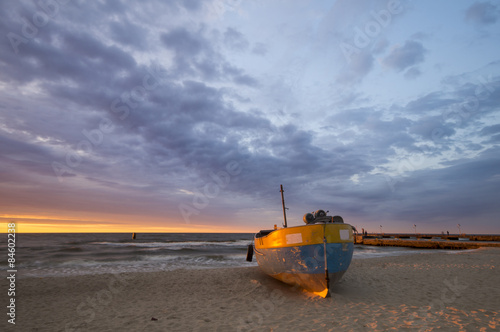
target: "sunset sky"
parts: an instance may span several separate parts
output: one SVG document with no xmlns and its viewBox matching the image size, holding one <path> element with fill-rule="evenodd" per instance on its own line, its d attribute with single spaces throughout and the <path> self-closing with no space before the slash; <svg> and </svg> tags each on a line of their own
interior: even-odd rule
<svg viewBox="0 0 500 332">
<path fill-rule="evenodd" d="M 458 232 L 457 223 L 465 233 L 500 233 L 500 3 L 496 1 L 366 1 L 362 0 L 300 1 L 187 0 L 183 1 L 40 1 L 0 1 L 0 221 L 18 223 L 18 232 L 252 232 L 282 224 L 280 184 L 284 184 L 289 225 L 302 225 L 302 215 L 320 208 L 342 216 L 346 222 L 369 231 L 414 232 Z"/>
</svg>

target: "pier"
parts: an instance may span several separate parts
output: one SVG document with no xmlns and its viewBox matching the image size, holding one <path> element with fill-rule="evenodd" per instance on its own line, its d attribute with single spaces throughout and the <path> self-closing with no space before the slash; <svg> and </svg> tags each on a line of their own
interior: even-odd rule
<svg viewBox="0 0 500 332">
<path fill-rule="evenodd" d="M 380 246 L 393 246 L 419 248 L 438 249 L 476 249 L 482 247 L 500 247 L 500 235 L 472 235 L 462 234 L 458 235 L 428 234 L 408 234 L 368 233 L 364 235 L 360 234 L 355 234 L 354 244 L 358 244 Z"/>
</svg>

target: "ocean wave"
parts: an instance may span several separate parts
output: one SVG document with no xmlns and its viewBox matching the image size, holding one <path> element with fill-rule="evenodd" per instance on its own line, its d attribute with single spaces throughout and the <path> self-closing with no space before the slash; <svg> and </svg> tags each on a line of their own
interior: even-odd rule
<svg viewBox="0 0 500 332">
<path fill-rule="evenodd" d="M 135 242 L 131 241 L 125 242 L 92 242 L 88 244 L 97 245 L 120 247 L 133 247 L 154 248 L 158 249 L 165 248 L 173 250 L 178 250 L 201 247 L 205 248 L 210 247 L 216 248 L 217 247 L 245 247 L 251 242 L 247 240 L 239 240 L 235 241 L 195 241 L 173 242 Z"/>
<path fill-rule="evenodd" d="M 127 260 L 103 261 L 99 260 L 79 259 L 73 259 L 63 262 L 57 263 L 53 263 L 49 266 L 45 264 L 39 264 L 23 267 L 23 276 L 28 277 L 39 277 L 79 275 L 113 273 L 142 272 L 148 272 L 171 271 L 181 269 L 199 269 L 222 268 L 252 266 L 256 266 L 257 262 L 246 262 L 244 254 L 229 254 L 227 255 L 209 254 L 207 255 L 151 255 L 135 261 Z"/>
</svg>

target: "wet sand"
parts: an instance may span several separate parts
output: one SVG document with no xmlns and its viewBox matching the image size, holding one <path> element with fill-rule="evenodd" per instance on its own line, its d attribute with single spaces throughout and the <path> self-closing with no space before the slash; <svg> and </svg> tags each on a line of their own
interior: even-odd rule
<svg viewBox="0 0 500 332">
<path fill-rule="evenodd" d="M 8 325 L 5 313 L 0 327 L 2 331 L 250 331 L 400 331 L 492 331 L 500 329 L 500 248 L 487 248 L 451 254 L 423 254 L 354 260 L 341 282 L 334 287 L 332 297 L 326 299 L 320 298 L 266 276 L 256 267 L 243 268 L 172 271 L 168 272 L 112 274 L 46 278 L 22 278 L 22 269 L 18 273 L 16 303 L 16 326 Z M 3 303 L 7 303 L 7 279 L 3 278 L 1 284 Z"/>
</svg>

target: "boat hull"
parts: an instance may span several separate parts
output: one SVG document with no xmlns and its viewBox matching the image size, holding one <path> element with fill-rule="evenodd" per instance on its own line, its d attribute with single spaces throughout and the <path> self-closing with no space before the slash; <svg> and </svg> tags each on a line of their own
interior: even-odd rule
<svg viewBox="0 0 500 332">
<path fill-rule="evenodd" d="M 254 237 L 254 248 L 256 259 L 261 269 L 267 274 L 288 284 L 297 285 L 309 291 L 324 297 L 328 296 L 330 287 L 341 279 L 351 262 L 353 251 L 353 237 L 351 225 L 345 224 L 337 224 L 327 223 L 285 228 L 274 231 L 265 236 Z"/>
</svg>

